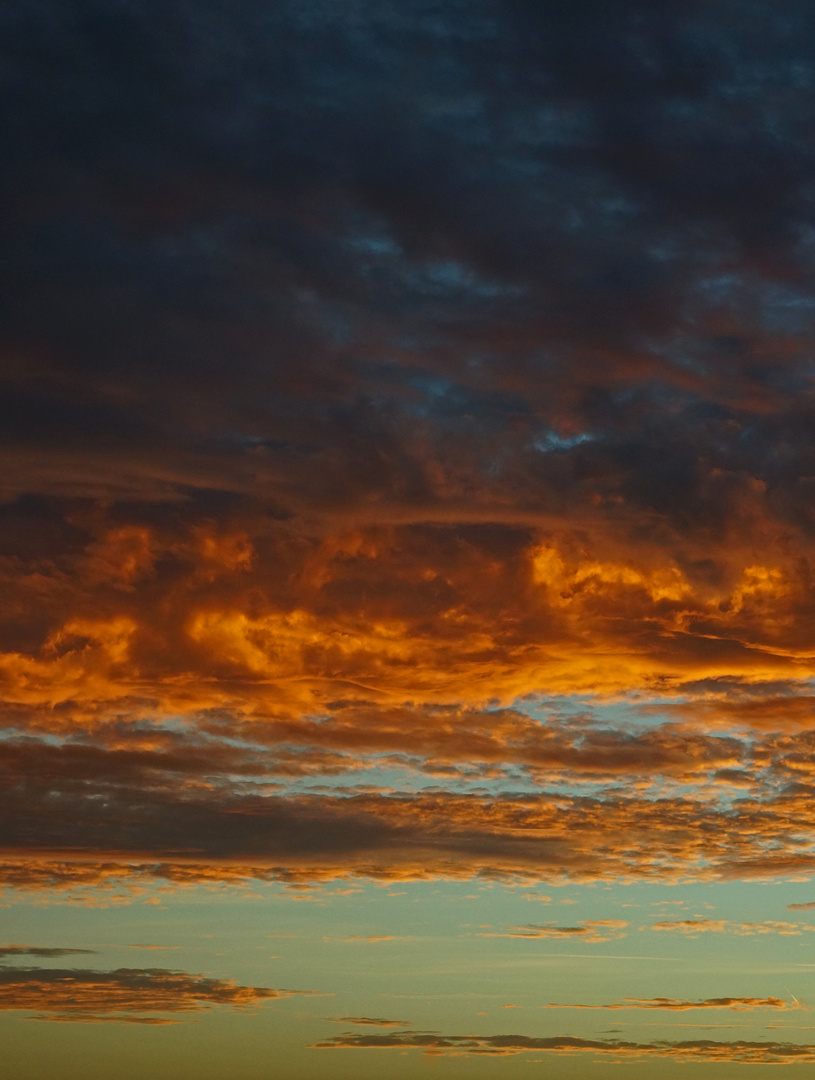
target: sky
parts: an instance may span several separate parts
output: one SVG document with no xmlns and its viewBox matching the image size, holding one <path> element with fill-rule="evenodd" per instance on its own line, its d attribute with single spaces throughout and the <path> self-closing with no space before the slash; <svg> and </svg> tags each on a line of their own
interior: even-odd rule
<svg viewBox="0 0 815 1080">
<path fill-rule="evenodd" d="M 0 1039 L 6 1080 L 375 1080 L 515 1080 L 543 1073 L 552 1080 L 701 1080 L 811 1076 L 815 1045 L 815 12 L 805 0 L 11 0 L 0 7 L 1 283 L 0 291 Z"/>
</svg>

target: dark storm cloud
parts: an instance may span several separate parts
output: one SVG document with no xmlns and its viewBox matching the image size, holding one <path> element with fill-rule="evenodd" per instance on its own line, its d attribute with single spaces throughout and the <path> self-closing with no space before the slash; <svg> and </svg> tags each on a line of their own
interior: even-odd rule
<svg viewBox="0 0 815 1080">
<path fill-rule="evenodd" d="M 810 423 L 805 344 L 812 327 L 808 296 L 812 14 L 805 5 L 714 5 L 459 3 L 276 5 L 75 3 L 10 6 L 4 13 L 7 197 L 5 447 L 12 461 L 6 490 L 155 499 L 193 488 L 239 491 L 315 510 L 371 499 L 428 511 L 444 492 L 425 455 L 451 460 L 447 486 L 487 501 L 509 489 L 516 511 L 557 507 L 572 484 L 681 520 L 723 515 L 757 462 L 784 515 L 794 514 L 796 474 L 807 471 L 812 452 L 801 446 L 768 460 L 784 429 Z M 592 445 L 546 444 L 553 427 L 566 438 L 589 427 Z M 709 489 L 710 475 L 723 468 L 730 478 Z"/>
</svg>

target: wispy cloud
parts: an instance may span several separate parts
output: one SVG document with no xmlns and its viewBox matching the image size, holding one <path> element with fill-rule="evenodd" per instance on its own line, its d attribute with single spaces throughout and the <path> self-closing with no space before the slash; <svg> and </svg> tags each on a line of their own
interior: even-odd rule
<svg viewBox="0 0 815 1080">
<path fill-rule="evenodd" d="M 624 932 L 629 923 L 622 920 L 587 920 L 571 926 L 559 926 L 554 923 L 525 925 L 511 928 L 505 933 L 489 932 L 482 932 L 477 936 L 488 937 L 505 937 L 535 939 L 575 939 L 591 943 L 599 943 L 622 938 L 626 936 Z"/>
</svg>

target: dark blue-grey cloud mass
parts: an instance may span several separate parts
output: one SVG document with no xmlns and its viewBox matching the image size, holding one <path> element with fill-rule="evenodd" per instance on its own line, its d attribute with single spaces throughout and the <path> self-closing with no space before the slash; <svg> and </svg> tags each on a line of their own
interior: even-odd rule
<svg viewBox="0 0 815 1080">
<path fill-rule="evenodd" d="M 778 491 L 781 512 L 792 513 L 791 474 L 811 468 L 810 451 L 784 439 L 810 423 L 808 342 L 811 336 L 812 14 L 804 4 L 505 3 L 303 4 L 68 3 L 8 6 L 3 17 L 6 181 L 3 432 L 17 465 L 6 481 L 9 491 L 154 497 L 192 488 L 264 493 L 289 507 L 298 501 L 286 478 L 315 505 L 374 497 L 412 506 L 433 502 L 433 485 L 411 437 L 419 424 L 438 454 L 464 457 L 484 490 L 501 482 L 524 507 L 557 504 L 564 488 L 614 472 L 616 494 L 671 518 L 671 503 L 696 520 L 719 502 L 703 491 L 711 469 L 759 471 Z M 590 444 L 546 444 L 589 430 Z M 51 460 L 57 449 L 74 465 L 67 476 Z M 330 485 L 322 481 L 328 456 L 334 458 Z"/>
</svg>

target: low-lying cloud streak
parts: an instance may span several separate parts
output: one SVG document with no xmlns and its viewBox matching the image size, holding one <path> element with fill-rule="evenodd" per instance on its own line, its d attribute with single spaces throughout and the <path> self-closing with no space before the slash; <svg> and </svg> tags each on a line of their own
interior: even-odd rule
<svg viewBox="0 0 815 1080">
<path fill-rule="evenodd" d="M 608 1059 L 616 1062 L 665 1059 L 691 1063 L 790 1064 L 815 1062 L 815 1046 L 767 1041 L 745 1041 L 719 1042 L 705 1039 L 641 1043 L 618 1040 L 596 1040 L 567 1036 L 534 1037 L 521 1035 L 453 1035 L 445 1036 L 429 1033 L 395 1033 L 391 1035 L 344 1034 L 313 1045 L 320 1049 L 421 1049 L 424 1054 L 432 1056 L 511 1056 L 526 1052 L 541 1051 L 556 1054 L 593 1054 L 598 1061 Z"/>
<path fill-rule="evenodd" d="M 69 1022 L 121 1022 L 145 1024 L 161 1024 L 173 1022 L 158 1014 L 197 1013 L 217 1005 L 246 1010 L 268 1001 L 309 992 L 242 986 L 234 981 L 157 968 L 121 968 L 111 971 L 63 968 L 56 969 L 0 966 L 0 1010 L 35 1012 L 35 1020 Z M 40 951 L 34 955 L 51 955 Z"/>
<path fill-rule="evenodd" d="M 573 926 L 558 926 L 554 924 L 537 925 L 531 924 L 510 928 L 506 934 L 482 933 L 478 936 L 499 936 L 528 939 L 576 939 L 590 943 L 599 943 L 618 939 L 626 936 L 624 932 L 629 923 L 623 920 L 604 919 L 606 920 L 589 920 Z"/>
<path fill-rule="evenodd" d="M 754 997 L 722 997 L 693 1001 L 661 997 L 647 999 L 627 998 L 622 1002 L 601 1005 L 548 1003 L 544 1008 L 553 1009 L 565 1008 L 595 1010 L 622 1010 L 643 1009 L 650 1010 L 683 1011 L 702 1009 L 725 1009 L 735 1011 L 748 1011 L 759 1009 L 789 1010 L 801 1008 L 800 1004 L 788 1002 L 781 998 L 775 997 L 758 998 Z"/>
<path fill-rule="evenodd" d="M 42 958 L 54 958 L 71 955 L 94 954 L 97 950 L 89 949 L 59 948 L 17 945 L 2 945 L 0 949 L 0 958 L 23 956 L 32 956 Z"/>
</svg>

